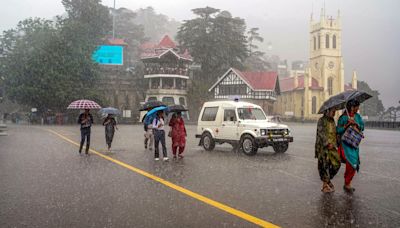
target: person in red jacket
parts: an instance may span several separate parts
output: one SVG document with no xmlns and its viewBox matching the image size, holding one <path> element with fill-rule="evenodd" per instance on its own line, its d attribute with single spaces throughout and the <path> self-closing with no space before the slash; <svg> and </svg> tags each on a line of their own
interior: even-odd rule
<svg viewBox="0 0 400 228">
<path fill-rule="evenodd" d="M 179 150 L 178 155 L 179 158 L 183 158 L 183 152 L 185 147 L 186 141 L 186 137 L 187 135 L 185 126 L 184 121 L 182 117 L 181 112 L 177 112 L 179 113 L 174 114 L 172 118 L 169 123 L 169 125 L 171 128 L 172 148 L 173 153 L 173 157 L 176 158 L 176 154 Z"/>
</svg>

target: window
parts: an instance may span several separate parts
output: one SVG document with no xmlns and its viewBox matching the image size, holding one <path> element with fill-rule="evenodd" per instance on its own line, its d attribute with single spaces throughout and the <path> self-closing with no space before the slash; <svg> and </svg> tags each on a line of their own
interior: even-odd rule
<svg viewBox="0 0 400 228">
<path fill-rule="evenodd" d="M 328 79 L 328 94 L 331 96 L 333 93 L 333 78 L 331 77 L 329 78 Z"/>
<path fill-rule="evenodd" d="M 167 105 L 174 105 L 175 104 L 174 99 L 173 97 L 163 97 L 162 100 L 163 103 Z"/>
<path fill-rule="evenodd" d="M 317 100 L 315 96 L 313 96 L 312 99 L 312 114 L 316 114 L 316 104 L 317 106 L 316 101 Z"/>
<path fill-rule="evenodd" d="M 332 45 L 335 50 L 336 48 L 336 35 L 333 35 L 332 40 Z"/>
<path fill-rule="evenodd" d="M 236 114 L 234 109 L 225 109 L 224 112 L 224 121 L 236 121 Z"/>
<path fill-rule="evenodd" d="M 326 41 L 325 42 L 326 46 L 325 44 L 326 48 L 329 48 L 329 36 L 330 35 L 326 34 Z"/>
<path fill-rule="evenodd" d="M 202 121 L 215 121 L 217 112 L 218 111 L 218 107 L 207 107 L 205 108 L 204 109 L 203 114 L 201 120 Z"/>
<path fill-rule="evenodd" d="M 185 98 L 184 97 L 180 97 L 179 100 L 179 104 L 185 106 L 186 105 L 185 102 Z"/>
<path fill-rule="evenodd" d="M 262 110 L 258 108 L 253 108 L 250 107 L 246 108 L 238 108 L 238 111 L 239 119 L 247 120 L 245 119 L 261 120 L 265 120 L 266 118 Z"/>
<path fill-rule="evenodd" d="M 150 97 L 146 100 L 149 102 L 150 101 L 157 101 L 157 98 L 155 97 Z"/>
<path fill-rule="evenodd" d="M 314 35 L 313 40 L 313 47 L 315 51 L 316 49 L 316 38 Z"/>
<path fill-rule="evenodd" d="M 318 36 L 318 49 L 320 49 L 320 36 Z"/>
<path fill-rule="evenodd" d="M 246 95 L 247 93 L 247 89 L 246 85 L 220 85 L 219 87 L 221 96 L 222 95 Z"/>
</svg>

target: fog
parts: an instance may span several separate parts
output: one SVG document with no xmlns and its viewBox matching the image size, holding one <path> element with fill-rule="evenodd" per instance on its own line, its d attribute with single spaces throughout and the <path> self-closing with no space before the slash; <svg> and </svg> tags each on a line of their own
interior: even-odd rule
<svg viewBox="0 0 400 228">
<path fill-rule="evenodd" d="M 309 23 L 311 12 L 318 20 L 321 7 L 325 6 L 328 15 L 336 16 L 339 8 L 341 12 L 342 24 L 343 55 L 345 67 L 346 81 L 349 82 L 353 70 L 357 71 L 359 80 L 365 81 L 374 89 L 381 93 L 380 97 L 386 107 L 397 105 L 400 99 L 400 92 L 396 89 L 400 84 L 400 79 L 395 67 L 400 58 L 400 16 L 396 13 L 400 8 L 400 1 L 394 0 L 384 0 L 380 1 L 368 0 L 355 0 L 351 1 L 339 0 L 334 1 L 310 0 L 293 1 L 289 0 L 250 0 L 246 1 L 210 0 L 180 0 L 168 1 L 150 0 L 144 1 L 116 0 L 116 8 L 125 7 L 133 10 L 151 6 L 158 12 L 178 20 L 190 19 L 194 16 L 189 9 L 208 6 L 230 11 L 234 15 L 245 19 L 248 27 L 259 27 L 261 35 L 266 39 L 260 49 L 268 54 L 278 54 L 282 59 L 295 60 L 307 60 L 309 55 L 308 46 Z M 19 21 L 29 17 L 39 17 L 50 18 L 63 13 L 63 7 L 59 0 L 19 0 L 11 1 L 1 0 L 0 15 L 0 31 L 14 27 Z M 106 0 L 102 3 L 111 7 L 114 0 Z M 272 42 L 272 51 L 266 48 L 268 42 Z"/>
</svg>

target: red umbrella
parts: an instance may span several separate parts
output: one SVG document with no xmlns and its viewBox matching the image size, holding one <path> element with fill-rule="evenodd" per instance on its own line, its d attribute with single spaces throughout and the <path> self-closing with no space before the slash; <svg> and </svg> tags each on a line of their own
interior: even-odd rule
<svg viewBox="0 0 400 228">
<path fill-rule="evenodd" d="M 68 109 L 102 109 L 100 108 L 102 107 L 95 102 L 90 100 L 86 100 L 82 99 L 84 100 L 77 100 L 71 103 L 67 108 Z"/>
</svg>

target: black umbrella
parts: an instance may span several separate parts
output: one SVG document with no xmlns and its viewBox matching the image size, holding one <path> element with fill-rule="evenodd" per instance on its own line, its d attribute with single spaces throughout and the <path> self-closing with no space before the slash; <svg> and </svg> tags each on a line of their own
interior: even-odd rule
<svg viewBox="0 0 400 228">
<path fill-rule="evenodd" d="M 182 105 L 170 105 L 172 106 L 168 106 L 168 112 L 179 112 L 188 111 L 188 109 L 187 109 Z"/>
<path fill-rule="evenodd" d="M 323 114 L 326 110 L 333 108 L 337 110 L 343 109 L 345 108 L 347 103 L 351 100 L 355 100 L 361 103 L 368 99 L 372 97 L 372 96 L 364 92 L 355 90 L 350 90 L 338 94 L 329 98 L 330 99 L 326 100 L 320 108 L 318 112 L 319 114 Z"/>
<path fill-rule="evenodd" d="M 160 101 L 149 101 L 147 102 L 143 105 L 139 111 L 148 111 L 154 108 L 162 106 L 166 106 L 165 104 Z"/>
</svg>

